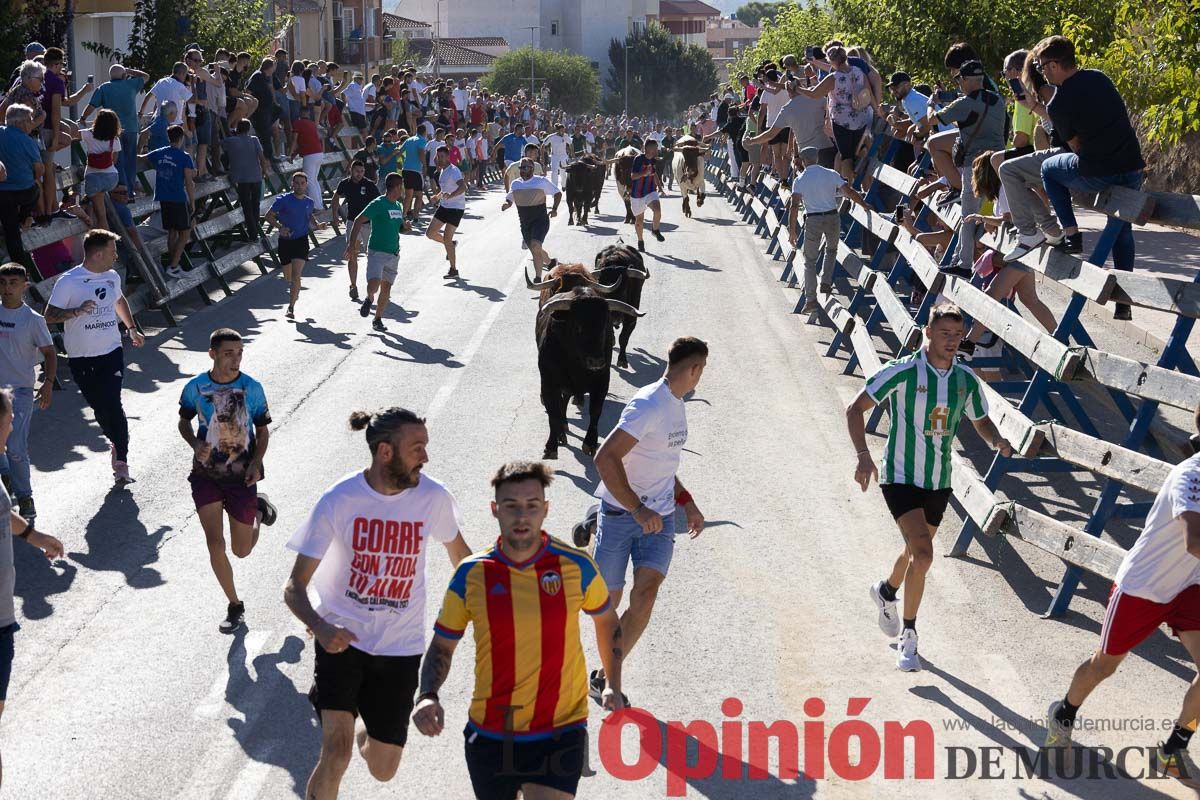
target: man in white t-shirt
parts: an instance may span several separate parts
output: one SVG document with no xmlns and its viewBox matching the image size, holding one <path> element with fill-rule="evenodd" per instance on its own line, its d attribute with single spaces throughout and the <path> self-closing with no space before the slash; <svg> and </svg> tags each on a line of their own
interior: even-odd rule
<svg viewBox="0 0 1200 800">
<path fill-rule="evenodd" d="M 456 243 L 453 237 L 465 212 L 467 182 L 458 167 L 450 162 L 448 147 L 443 143 L 436 151 L 436 166 L 439 170 L 438 177 L 439 190 L 431 199 L 438 207 L 427 230 L 426 237 L 434 241 L 443 244 L 450 267 L 444 279 L 458 279 L 460 275 L 456 266 Z"/>
<path fill-rule="evenodd" d="M 187 105 L 193 95 L 192 90 L 182 82 L 188 75 L 188 66 L 182 62 L 176 62 L 173 66 L 172 75 L 159 80 L 151 87 L 142 104 L 141 112 L 144 113 L 151 97 L 155 98 L 157 106 L 161 107 L 162 102 L 170 102 L 174 103 L 175 112 L 173 117 L 168 120 L 170 125 L 184 125 L 187 117 Z"/>
<path fill-rule="evenodd" d="M 1124 558 L 1116 574 L 1100 634 L 1100 646 L 1094 654 L 1077 668 L 1064 698 L 1050 704 L 1044 748 L 1071 748 L 1071 734 L 1079 707 L 1100 683 L 1112 675 L 1130 651 L 1167 623 L 1200 669 L 1200 453 L 1176 465 L 1169 473 L 1152 506 L 1140 536 Z M 1180 762 L 1200 717 L 1200 694 L 1194 682 L 1185 695 L 1181 712 L 1168 739 L 1155 750 L 1157 773 L 1181 776 Z M 1200 409 L 1196 409 L 1196 426 L 1200 431 Z"/>
<path fill-rule="evenodd" d="M 595 495 L 601 499 L 593 556 L 610 591 L 614 609 L 619 609 L 629 563 L 633 564 L 633 587 L 620 621 L 626 658 L 648 625 L 659 587 L 665 579 L 673 555 L 676 506 L 683 506 L 691 539 L 701 535 L 706 520 L 677 476 L 681 453 L 688 437 L 684 397 L 696 388 L 704 371 L 708 354 L 708 344 L 691 336 L 677 339 L 669 350 L 667 371 L 662 379 L 638 391 L 624 408 L 617 426 L 599 448 L 594 461 L 602 482 Z M 598 699 L 606 686 L 602 669 L 590 675 L 590 693 Z"/>
<path fill-rule="evenodd" d="M 84 263 L 62 274 L 52 290 L 44 315 L 48 324 L 64 323 L 64 344 L 72 376 L 110 444 L 112 473 L 119 484 L 133 483 L 128 466 L 128 423 L 121 401 L 122 377 L 124 373 L 123 339 L 117 322 L 126 325 L 135 348 L 143 345 L 144 337 L 137 328 L 121 287 L 121 276 L 112 268 L 117 258 L 117 235 L 105 230 L 93 229 L 83 239 Z"/>
<path fill-rule="evenodd" d="M 560 168 L 568 162 L 569 158 L 570 137 L 566 134 L 564 124 L 558 123 L 555 127 L 555 132 L 546 138 L 549 149 L 549 153 L 551 173 L 550 181 L 557 186 L 561 185 L 559 181 Z"/>
<path fill-rule="evenodd" d="M 394 407 L 376 413 L 356 412 L 349 417 L 352 430 L 364 430 L 372 456 L 370 467 L 339 480 L 323 494 L 309 516 L 286 545 L 298 554 L 284 594 L 289 609 L 316 636 L 314 682 L 309 696 L 320 717 L 322 740 L 320 757 L 307 785 L 305 797 L 335 798 L 356 741 L 374 779 L 387 782 L 394 776 L 403 754 L 425 640 L 425 560 L 430 541 L 442 542 L 454 566 L 471 553 L 460 533 L 462 517 L 454 497 L 444 485 L 422 473 L 429 438 L 423 419 L 408 410 Z M 361 715 L 366 731 L 355 737 L 355 718 Z M 312 605 L 307 591 L 314 588 L 318 604 Z"/>
<path fill-rule="evenodd" d="M 355 73 L 352 80 L 345 87 L 342 92 L 346 103 L 346 108 L 349 113 L 349 123 L 364 135 L 367 126 L 366 115 L 366 98 L 361 81 L 362 77 L 360 73 Z"/>
</svg>

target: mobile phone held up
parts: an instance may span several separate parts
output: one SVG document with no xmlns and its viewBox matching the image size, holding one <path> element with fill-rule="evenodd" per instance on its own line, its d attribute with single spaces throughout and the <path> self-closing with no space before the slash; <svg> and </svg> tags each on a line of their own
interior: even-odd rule
<svg viewBox="0 0 1200 800">
<path fill-rule="evenodd" d="M 94 78 L 95 76 L 91 74 L 87 76 L 87 84 L 93 84 L 94 82 Z"/>
<path fill-rule="evenodd" d="M 1022 83 L 1019 79 L 1011 78 L 1007 80 L 1016 100 L 1025 100 L 1025 91 Z"/>
</svg>

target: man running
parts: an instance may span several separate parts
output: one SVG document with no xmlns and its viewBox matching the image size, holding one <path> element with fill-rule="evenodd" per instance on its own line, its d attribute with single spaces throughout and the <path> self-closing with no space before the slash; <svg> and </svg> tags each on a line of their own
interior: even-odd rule
<svg viewBox="0 0 1200 800">
<path fill-rule="evenodd" d="M 121 401 L 122 378 L 125 371 L 122 337 L 118 322 L 125 324 L 134 347 L 141 347 L 146 339 L 137 328 L 121 286 L 121 276 L 113 268 L 117 258 L 117 235 L 106 230 L 92 229 L 83 238 L 84 262 L 62 274 L 52 289 L 44 314 L 47 324 L 64 324 L 63 340 L 72 376 L 110 444 L 111 466 L 117 484 L 133 483 L 128 463 L 129 432 L 127 419 Z"/>
<path fill-rule="evenodd" d="M 333 195 L 331 217 L 335 221 L 344 218 L 349 221 L 355 221 L 368 204 L 380 194 L 374 182 L 366 178 L 366 163 L 356 158 L 351 165 L 350 176 L 339 183 Z M 350 282 L 349 298 L 353 301 L 359 301 L 357 284 L 358 268 L 358 249 L 348 250 L 346 256 Z M 342 197 L 346 199 L 346 213 L 343 217 L 340 201 Z"/>
<path fill-rule="evenodd" d="M 526 157 L 519 162 L 519 177 L 513 181 L 501 210 L 506 210 L 513 205 L 517 206 L 522 238 L 533 258 L 536 280 L 540 280 L 542 269 L 548 259 L 543 248 L 543 243 L 550 227 L 550 219 L 556 216 L 562 197 L 562 191 L 543 176 L 534 176 L 534 162 Z M 545 204 L 547 195 L 553 195 L 554 203 L 548 215 Z"/>
<path fill-rule="evenodd" d="M 659 197 L 661 187 L 661 179 L 657 173 L 657 163 L 658 143 L 655 139 L 646 140 L 644 153 L 638 155 L 634 160 L 631 167 L 630 203 L 635 219 L 635 226 L 639 251 L 645 251 L 643 236 L 644 216 L 647 209 L 652 210 L 653 215 L 651 232 L 659 242 L 665 241 L 659 229 L 661 218 L 661 203 Z"/>
<path fill-rule="evenodd" d="M 264 220 L 268 226 L 279 224 L 279 235 L 277 253 L 283 276 L 289 285 L 289 302 L 285 313 L 286 319 L 294 319 L 295 305 L 299 298 L 303 268 L 310 256 L 309 238 L 310 232 L 324 228 L 328 223 L 319 221 L 316 215 L 313 198 L 308 195 L 309 183 L 307 176 L 302 172 L 295 172 L 291 178 L 292 192 L 277 195 Z"/>
<path fill-rule="evenodd" d="M 232 567 L 226 555 L 222 511 L 228 516 L 233 554 L 240 559 L 248 557 L 256 545 L 262 525 L 273 525 L 278 513 L 265 494 L 257 493 L 256 484 L 263 478 L 263 460 L 269 441 L 270 414 L 262 385 L 240 370 L 244 347 L 241 335 L 231 328 L 219 328 L 211 334 L 208 354 L 213 363 L 212 369 L 191 379 L 181 392 L 178 431 L 193 451 L 192 468 L 188 479 L 208 548 L 210 565 L 228 601 L 227 616 L 219 625 L 220 632 L 231 633 L 243 624 L 245 608 L 236 591 Z M 197 418 L 197 430 L 193 431 L 192 420 Z"/>
<path fill-rule="evenodd" d="M 1167 623 L 1196 663 L 1200 667 L 1200 453 L 1176 465 L 1169 473 L 1147 517 L 1142 532 L 1121 563 L 1114 580 L 1100 636 L 1100 647 L 1076 669 L 1065 697 L 1049 706 L 1045 748 L 1070 748 L 1072 732 L 1079 708 L 1101 682 L 1113 675 L 1130 651 Z M 1181 761 L 1200 718 L 1200 688 L 1194 681 L 1184 695 L 1181 712 L 1167 741 L 1160 742 L 1155 755 L 1157 772 L 1182 777 L 1187 772 Z M 1200 407 L 1193 420 L 1200 432 Z"/>
<path fill-rule="evenodd" d="M 320 718 L 322 741 L 320 757 L 307 785 L 305 797 L 314 800 L 335 799 L 355 743 L 373 778 L 386 783 L 397 771 L 406 741 L 421 656 L 425 649 L 425 557 L 431 541 L 443 543 L 454 567 L 471 553 L 461 535 L 462 517 L 453 495 L 442 483 L 422 473 L 429 438 L 424 420 L 408 410 L 394 407 L 372 414 L 359 411 L 350 415 L 351 430 L 364 431 L 372 455 L 369 468 L 346 476 L 330 487 L 286 545 L 298 554 L 284 594 L 287 606 L 315 637 L 314 685 L 308 694 Z M 314 608 L 308 596 L 310 583 L 318 601 Z M 364 727 L 356 732 L 355 719 L 361 714 Z"/>
<path fill-rule="evenodd" d="M 438 184 L 440 191 L 430 199 L 439 205 L 426 234 L 427 238 L 443 244 L 450 267 L 448 272 L 444 275 L 444 279 L 456 279 L 460 277 L 456 264 L 456 243 L 453 237 L 465 212 L 467 182 L 459 168 L 450 162 L 448 146 L 443 145 L 437 150 Z"/>
<path fill-rule="evenodd" d="M 424 203 L 423 160 L 427 141 L 418 130 L 405 138 L 399 148 L 402 156 L 402 169 L 404 193 L 403 210 L 407 219 L 413 222 L 417 220 Z"/>
<path fill-rule="evenodd" d="M 372 199 L 356 218 L 347 240 L 347 247 L 344 255 L 347 260 L 356 257 L 359 235 L 364 224 L 371 223 L 371 232 L 367 245 L 367 295 L 360 307 L 360 316 L 365 318 L 370 315 L 373 301 L 378 291 L 378 301 L 372 328 L 377 331 L 387 331 L 383 318 L 390 299 L 391 288 L 398 274 L 399 250 L 399 237 L 405 222 L 403 205 L 399 202 L 400 194 L 404 189 L 404 180 L 399 174 L 390 173 L 385 180 L 386 194 Z"/>
<path fill-rule="evenodd" d="M 431 737 L 441 734 L 446 719 L 437 693 L 447 679 L 456 647 L 469 624 L 474 623 L 476 684 L 465 732 L 467 766 L 477 799 L 515 798 L 519 792 L 529 799 L 574 798 L 587 756 L 587 699 L 586 665 L 580 641 L 578 612 L 592 615 L 601 663 L 611 680 L 601 699 L 605 709 L 619 710 L 625 706 L 621 692 L 622 630 L 603 578 L 591 557 L 548 535 L 541 527 L 550 508 L 544 492 L 554 478 L 544 463 L 512 462 L 501 467 L 491 481 L 495 495 L 490 507 L 501 531 L 495 545 L 461 563 L 450 581 L 422 669 L 414 723 L 420 732 Z"/>
<path fill-rule="evenodd" d="M 559 176 L 561 167 L 565 165 L 569 159 L 568 151 L 571 141 L 567 135 L 563 124 L 558 122 L 555 126 L 555 133 L 547 137 L 546 143 L 549 148 L 550 167 L 551 175 L 550 179 L 556 186 L 560 185 Z"/>
<path fill-rule="evenodd" d="M 511 181 L 507 174 L 508 168 L 521 160 L 524 156 L 526 144 L 525 129 L 524 123 L 517 122 L 513 127 L 513 131 L 499 140 L 498 146 L 503 152 L 505 171 L 505 188 L 506 192 L 510 191 Z"/>
<path fill-rule="evenodd" d="M 694 337 L 682 337 L 671 344 L 664 378 L 639 390 L 626 405 L 615 428 L 598 450 L 594 461 L 602 483 L 595 494 L 601 501 L 593 555 L 612 596 L 614 610 L 620 606 L 628 567 L 632 560 L 634 581 L 627 608 L 620 618 L 626 657 L 646 629 L 662 582 L 666 576 L 673 556 L 676 506 L 683 506 L 691 539 L 700 536 L 706 520 L 677 475 L 680 457 L 688 435 L 684 397 L 697 388 L 707 363 L 708 345 Z M 599 698 L 605 687 L 607 670 L 593 672 L 590 681 L 592 697 Z"/>
<path fill-rule="evenodd" d="M 969 368 L 954 358 L 964 335 L 962 311 L 950 302 L 934 306 L 924 330 L 925 345 L 914 354 L 889 362 L 867 379 L 865 386 L 846 410 L 847 427 L 858 458 L 855 479 L 865 493 L 873 476 L 879 480 L 884 499 L 901 532 L 906 547 L 896 559 L 889 577 L 870 586 L 870 595 L 878 610 L 878 626 L 890 637 L 898 636 L 897 667 L 905 671 L 920 671 L 916 619 L 933 555 L 932 542 L 950 497 L 952 441 L 964 412 L 985 442 L 1007 457 L 1013 450 L 987 416 L 988 405 L 979 380 Z M 863 414 L 891 397 L 889 429 L 881 478 L 867 446 Z M 904 586 L 903 618 L 897 615 L 897 592 Z"/>
</svg>

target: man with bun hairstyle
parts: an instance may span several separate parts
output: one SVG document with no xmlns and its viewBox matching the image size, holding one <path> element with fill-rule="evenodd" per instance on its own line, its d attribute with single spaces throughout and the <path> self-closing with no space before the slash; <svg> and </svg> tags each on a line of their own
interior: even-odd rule
<svg viewBox="0 0 1200 800">
<path fill-rule="evenodd" d="M 283 596 L 288 607 L 316 638 L 314 683 L 309 695 L 322 726 L 321 756 L 306 786 L 305 797 L 320 800 L 335 798 L 356 744 L 373 778 L 385 783 L 396 774 L 405 745 L 425 640 L 425 556 L 430 540 L 443 543 L 454 566 L 471 553 L 460 532 L 463 517 L 453 496 L 443 484 L 423 473 L 429 439 L 424 419 L 404 408 L 392 407 L 373 413 L 354 411 L 348 420 L 352 430 L 364 431 L 371 456 L 369 467 L 338 480 L 322 495 L 309 516 L 286 545 L 298 554 Z M 361 714 L 364 727 L 355 732 L 355 719 Z M 317 604 L 310 603 L 310 587 Z"/>
</svg>

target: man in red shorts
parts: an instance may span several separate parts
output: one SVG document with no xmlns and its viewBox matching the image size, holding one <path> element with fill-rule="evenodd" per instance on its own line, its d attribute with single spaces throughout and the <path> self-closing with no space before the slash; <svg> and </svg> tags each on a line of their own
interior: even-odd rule
<svg viewBox="0 0 1200 800">
<path fill-rule="evenodd" d="M 1050 705 L 1045 748 L 1069 748 L 1079 706 L 1101 682 L 1113 674 L 1127 654 L 1166 622 L 1196 663 L 1200 666 L 1200 453 L 1174 466 L 1160 490 L 1139 537 L 1122 562 L 1116 574 L 1102 628 L 1099 650 L 1077 668 L 1066 696 Z M 1200 717 L 1200 681 L 1194 680 L 1184 695 L 1182 710 L 1168 739 L 1158 745 L 1156 772 L 1181 776 L 1181 759 Z M 1196 426 L 1200 431 L 1200 407 L 1196 413 Z"/>
<path fill-rule="evenodd" d="M 236 591 L 232 568 L 225 551 L 222 511 L 228 516 L 233 554 L 240 559 L 249 556 L 258 540 L 260 525 L 272 525 L 277 515 L 275 507 L 255 487 L 263 475 L 263 457 L 267 449 L 271 419 L 262 385 L 240 370 L 243 350 L 242 336 L 231 328 L 221 328 L 211 333 L 209 353 L 214 367 L 189 381 L 181 394 L 179 432 L 195 453 L 189 480 L 200 523 L 204 531 L 212 569 L 228 600 L 227 617 L 218 625 L 221 632 L 232 633 L 243 623 L 244 607 Z M 192 419 L 197 418 L 197 430 L 193 431 Z"/>
</svg>

